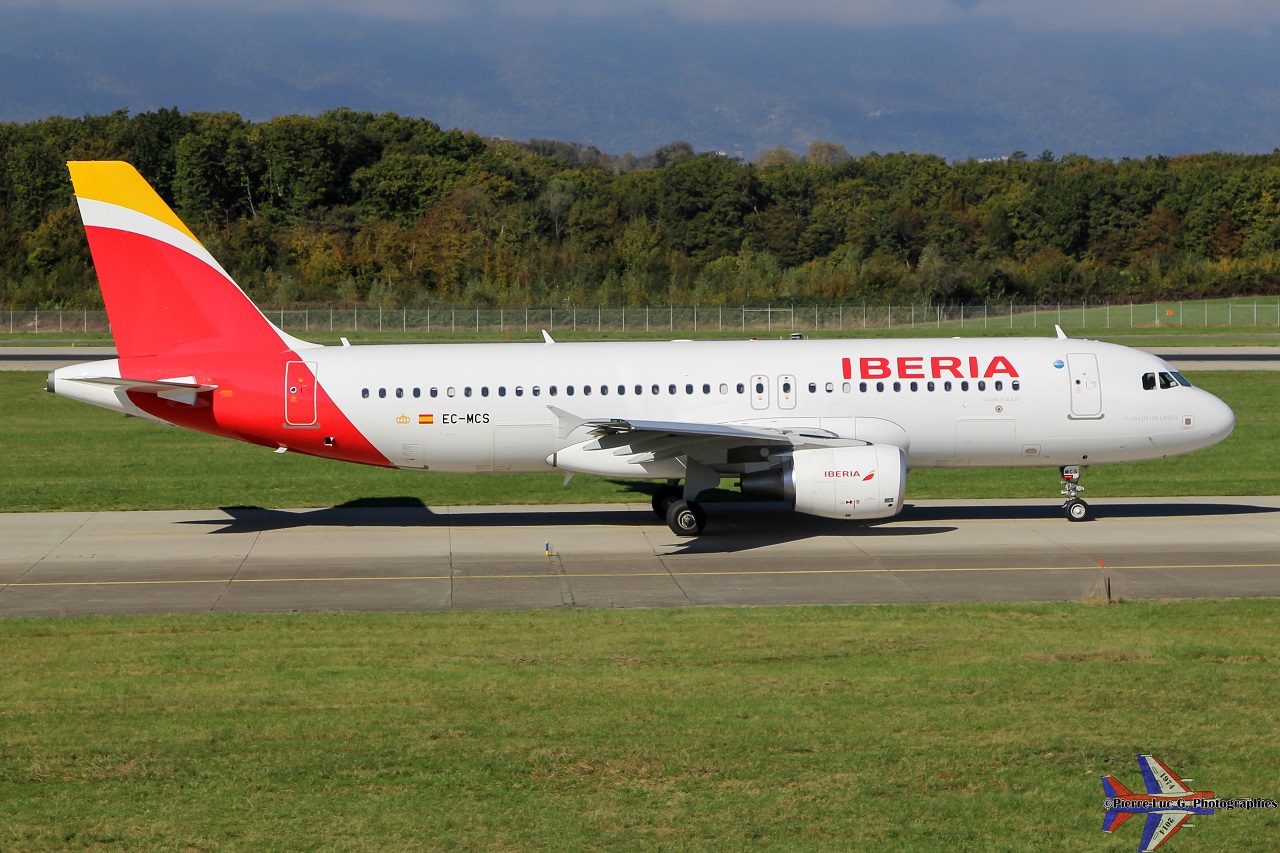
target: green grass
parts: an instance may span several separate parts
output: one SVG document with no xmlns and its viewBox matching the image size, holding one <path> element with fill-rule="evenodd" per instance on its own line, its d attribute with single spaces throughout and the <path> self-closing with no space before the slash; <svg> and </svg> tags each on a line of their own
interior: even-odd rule
<svg viewBox="0 0 1280 853">
<path fill-rule="evenodd" d="M 405 472 L 338 463 L 292 454 L 275 454 L 267 449 L 132 419 L 44 393 L 44 373 L 0 372 L 0 456 L 4 461 L 4 488 L 0 495 L 1 511 L 196 509 L 224 506 L 301 507 L 333 506 L 355 501 L 420 501 L 428 505 L 541 504 L 646 501 L 649 484 L 578 475 L 566 488 L 561 474 L 503 475 L 455 475 Z M 1225 443 L 1193 454 L 1162 461 L 1091 468 L 1087 479 L 1088 497 L 1271 494 L 1276 492 L 1280 455 L 1274 424 L 1280 423 L 1280 371 L 1218 371 L 1193 374 L 1192 379 L 1230 403 L 1237 414 L 1237 430 Z M 1050 469 L 996 470 L 915 470 L 908 476 L 908 498 L 1057 498 L 1057 473 Z"/>
<path fill-rule="evenodd" d="M 1140 785 L 1134 754 L 1149 751 L 1219 795 L 1277 798 L 1280 645 L 1274 601 L 1000 605 L 365 615 L 145 617 L 0 620 L 0 847 L 7 850 L 104 849 L 139 850 L 412 850 L 609 849 L 1134 850 L 1142 829 L 1139 817 L 1112 838 L 1102 834 L 1101 773 Z M 1255 810 L 1201 817 L 1174 842 L 1180 850 L 1274 850 L 1280 812 Z"/>
</svg>

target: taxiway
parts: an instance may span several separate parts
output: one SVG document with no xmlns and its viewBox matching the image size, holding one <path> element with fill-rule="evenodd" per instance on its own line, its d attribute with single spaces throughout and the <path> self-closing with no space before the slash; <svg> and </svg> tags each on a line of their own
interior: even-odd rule
<svg viewBox="0 0 1280 853">
<path fill-rule="evenodd" d="M 0 514 L 0 616 L 93 614 L 358 610 L 423 611 L 581 607 L 653 607 L 1048 600 L 1103 598 L 1108 580 L 1115 598 L 1280 597 L 1280 497 L 1095 499 L 1096 521 L 1069 524 L 1052 501 L 920 501 L 891 522 L 867 526 L 815 518 L 756 504 L 712 505 L 708 534 L 690 541 L 676 537 L 643 505 L 528 507 L 359 507 L 304 510 L 231 509 L 206 511 Z"/>
</svg>

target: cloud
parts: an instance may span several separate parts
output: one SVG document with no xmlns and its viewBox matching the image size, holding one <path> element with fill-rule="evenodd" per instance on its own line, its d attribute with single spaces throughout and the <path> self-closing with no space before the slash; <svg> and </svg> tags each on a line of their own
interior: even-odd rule
<svg viewBox="0 0 1280 853">
<path fill-rule="evenodd" d="M 1238 30 L 1264 32 L 1280 23 L 1280 5 L 1273 0 L 978 0 L 969 11 L 970 18 L 998 21 L 1037 31 L 1112 32 L 1127 33 L 1180 33 L 1208 30 Z"/>
<path fill-rule="evenodd" d="M 703 23 L 790 23 L 875 28 L 921 25 L 949 25 L 964 21 L 1001 23 L 1032 31 L 1160 33 L 1223 29 L 1265 32 L 1280 24 L 1280 5 L 1273 0 L 792 0 L 783 3 L 778 0 L 366 0 L 356 5 L 347 0 L 188 0 L 179 7 L 188 11 L 202 9 L 220 17 L 266 13 L 313 16 L 328 14 L 386 20 L 427 21 L 472 19 L 491 20 L 531 18 L 651 20 L 656 16 L 678 22 Z M 0 0 L 0 11 L 13 9 L 82 11 L 99 17 L 114 12 L 170 12 L 176 5 L 167 0 Z"/>
</svg>

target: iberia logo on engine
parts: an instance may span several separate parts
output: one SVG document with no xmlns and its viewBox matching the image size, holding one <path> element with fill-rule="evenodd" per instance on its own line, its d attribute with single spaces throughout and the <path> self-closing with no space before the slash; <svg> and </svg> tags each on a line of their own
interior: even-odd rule
<svg viewBox="0 0 1280 853">
<path fill-rule="evenodd" d="M 864 475 L 859 471 L 855 470 L 833 469 L 829 469 L 824 472 L 823 476 L 827 478 L 857 478 L 866 481 L 873 479 L 876 474 L 876 469 L 873 469 L 868 473 Z"/>
</svg>

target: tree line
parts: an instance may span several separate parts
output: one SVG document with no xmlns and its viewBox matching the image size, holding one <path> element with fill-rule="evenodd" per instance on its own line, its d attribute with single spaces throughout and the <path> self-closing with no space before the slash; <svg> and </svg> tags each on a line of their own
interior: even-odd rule
<svg viewBox="0 0 1280 853">
<path fill-rule="evenodd" d="M 190 113 L 168 110 L 0 124 L 0 301 L 9 308 L 93 308 L 101 305 L 65 164 L 68 159 L 124 159 L 135 165 L 257 302 L 270 305 L 315 304 L 420 308 L 445 304 L 489 306 L 905 302 L 936 304 L 994 301 L 1113 301 L 1277 293 L 1280 289 L 1280 150 L 1270 155 L 1207 154 L 1114 161 L 1045 152 L 1033 160 L 1021 152 L 997 162 L 953 161 L 919 153 L 849 155 L 839 144 L 816 142 L 803 154 L 777 148 L 747 162 L 674 141 L 649 154 L 614 156 L 580 144 L 549 140 L 517 142 L 441 128 L 428 120 L 342 109 L 252 123 L 233 113 Z"/>
</svg>

